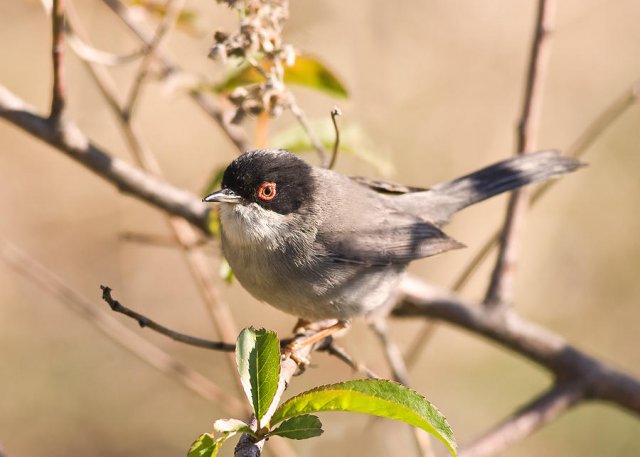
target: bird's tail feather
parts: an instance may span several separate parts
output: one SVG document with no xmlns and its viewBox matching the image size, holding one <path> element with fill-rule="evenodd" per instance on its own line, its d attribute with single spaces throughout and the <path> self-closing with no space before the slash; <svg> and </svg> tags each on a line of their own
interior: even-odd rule
<svg viewBox="0 0 640 457">
<path fill-rule="evenodd" d="M 446 223 L 453 214 L 466 207 L 501 193 L 519 188 L 528 184 L 540 182 L 563 175 L 584 165 L 578 161 L 561 155 L 556 151 L 549 150 L 521 155 L 495 164 L 454 180 L 439 184 L 426 191 L 403 195 L 397 198 L 403 201 L 405 207 L 415 214 L 424 216 L 428 214 L 430 221 L 440 225 Z"/>
</svg>

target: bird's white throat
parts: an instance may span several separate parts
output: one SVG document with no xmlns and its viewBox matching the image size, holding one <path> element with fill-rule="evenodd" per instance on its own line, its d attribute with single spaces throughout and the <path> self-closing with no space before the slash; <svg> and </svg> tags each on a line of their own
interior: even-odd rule
<svg viewBox="0 0 640 457">
<path fill-rule="evenodd" d="M 226 241 L 238 247 L 249 247 L 258 246 L 262 249 L 276 249 L 282 244 L 278 241 L 289 234 L 289 217 L 265 209 L 254 203 L 248 205 L 227 203 L 220 203 L 220 217 Z"/>
</svg>

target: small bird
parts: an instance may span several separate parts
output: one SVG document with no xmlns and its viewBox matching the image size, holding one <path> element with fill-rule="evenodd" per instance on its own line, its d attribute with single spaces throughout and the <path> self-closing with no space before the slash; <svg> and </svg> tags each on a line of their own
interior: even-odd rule
<svg viewBox="0 0 640 457">
<path fill-rule="evenodd" d="M 394 290 L 408 264 L 414 260 L 463 247 L 461 243 L 447 236 L 441 229 L 457 211 L 497 194 L 568 173 L 581 166 L 579 162 L 550 150 L 517 156 L 465 176 L 424 189 L 413 188 L 360 178 L 351 178 L 330 170 L 311 166 L 299 157 L 284 150 L 261 149 L 244 153 L 234 160 L 224 172 L 221 190 L 204 197 L 203 202 L 220 202 L 221 239 L 223 252 L 239 282 L 256 298 L 306 321 L 335 319 L 346 324 L 353 317 L 367 315 L 386 306 L 394 296 Z"/>
</svg>

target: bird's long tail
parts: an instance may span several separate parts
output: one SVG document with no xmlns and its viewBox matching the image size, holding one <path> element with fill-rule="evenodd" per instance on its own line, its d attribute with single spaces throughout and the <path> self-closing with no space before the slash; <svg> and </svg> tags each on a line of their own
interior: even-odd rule
<svg viewBox="0 0 640 457">
<path fill-rule="evenodd" d="M 584 165 L 577 160 L 560 155 L 557 151 L 550 150 L 521 155 L 495 164 L 454 180 L 439 184 L 426 191 L 407 194 L 397 197 L 402 206 L 411 212 L 418 215 L 427 216 L 430 221 L 438 225 L 446 223 L 454 213 L 466 207 L 501 193 L 519 188 L 528 184 L 540 182 L 569 173 Z"/>
</svg>

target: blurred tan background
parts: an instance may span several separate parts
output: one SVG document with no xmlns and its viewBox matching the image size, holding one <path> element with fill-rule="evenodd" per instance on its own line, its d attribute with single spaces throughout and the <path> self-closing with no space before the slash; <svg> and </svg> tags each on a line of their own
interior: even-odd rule
<svg viewBox="0 0 640 457">
<path fill-rule="evenodd" d="M 511 155 L 535 11 L 534 0 L 330 1 L 292 3 L 285 38 L 297 47 L 322 57 L 350 88 L 351 100 L 338 102 L 344 114 L 340 122 L 358 122 L 367 131 L 376 150 L 395 164 L 394 180 L 420 186 L 446 180 Z M 184 455 L 192 440 L 224 413 L 114 344 L 71 310 L 0 262 L 0 442 L 10 457 Z M 517 284 L 517 307 L 523 315 L 561 334 L 578 347 L 634 375 L 640 377 L 640 150 L 640 110 L 636 105 L 606 131 L 584 157 L 590 166 L 564 179 L 528 217 Z M 101 307 L 99 284 L 109 284 L 124 303 L 172 327 L 201 337 L 216 337 L 182 256 L 177 250 L 122 242 L 118 235 L 125 230 L 167 236 L 166 220 L 158 211 L 123 195 L 59 153 L 0 120 L 0 232 Z M 538 145 L 542 148 L 565 149 L 602 110 L 640 76 L 640 3 L 634 0 L 564 0 L 558 6 Z M 499 348 L 453 328 L 442 326 L 412 372 L 412 384 L 447 415 L 461 444 L 471 440 L 550 383 L 547 373 Z M 171 182 L 200 194 L 212 170 L 232 159 L 235 151 L 212 122 L 180 94 L 167 94 L 161 84 L 151 83 L 144 92 L 137 119 Z M 503 454 L 513 456 L 635 456 L 640 454 L 640 420 L 607 405 L 592 404 L 580 407 Z M 3 0 L 0 4 L 0 82 L 43 111 L 49 106 L 49 22 L 37 1 Z M 292 443 L 302 456 L 411 455 L 412 444 L 406 428 L 356 415 L 324 414 L 325 435 L 314 440 Z M 505 197 L 471 208 L 456 218 L 446 231 L 470 248 L 416 263 L 411 270 L 437 285 L 448 286 L 502 219 Z M 70 113 L 93 140 L 121 158 L 131 161 L 114 119 L 81 63 L 70 52 L 66 64 Z M 233 14 L 209 0 L 187 2 L 201 15 L 202 35 L 174 32 L 166 47 L 187 70 L 220 79 L 221 67 L 206 59 L 212 29 L 234 27 Z M 99 0 L 75 1 L 95 45 L 118 54 L 137 48 L 137 43 L 119 21 Z M 286 336 L 295 319 L 256 302 L 236 284 L 229 288 L 220 280 L 220 292 L 231 305 L 238 325 L 266 326 Z M 126 321 L 127 325 L 236 395 L 222 355 L 179 345 Z M 291 394 L 318 384 L 348 379 L 350 371 L 325 355 L 314 355 L 314 366 L 291 384 Z M 387 373 L 377 341 L 360 322 L 341 343 L 376 371 Z M 303 89 L 297 91 L 300 104 L 311 118 L 326 116 L 336 100 Z M 340 156 L 338 171 L 377 176 L 377 170 L 351 157 Z M 392 322 L 392 334 L 405 346 L 421 327 L 417 322 Z M 487 264 L 464 293 L 471 298 L 482 297 L 490 268 Z M 124 92 L 137 65 L 125 65 L 112 71 Z M 287 114 L 275 124 L 276 129 L 294 124 Z"/>
</svg>

